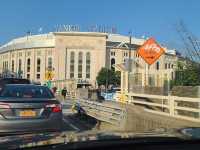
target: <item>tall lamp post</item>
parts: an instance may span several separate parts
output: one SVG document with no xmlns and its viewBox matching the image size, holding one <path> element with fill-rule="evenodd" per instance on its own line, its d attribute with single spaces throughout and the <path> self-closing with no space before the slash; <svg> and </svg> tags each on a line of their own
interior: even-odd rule
<svg viewBox="0 0 200 150">
<path fill-rule="evenodd" d="M 132 32 L 130 30 L 129 35 L 129 52 L 128 65 L 128 92 L 130 92 L 130 83 L 129 85 L 130 81 L 130 77 L 131 67 L 131 47 L 132 39 L 132 35 L 131 37 Z"/>
</svg>

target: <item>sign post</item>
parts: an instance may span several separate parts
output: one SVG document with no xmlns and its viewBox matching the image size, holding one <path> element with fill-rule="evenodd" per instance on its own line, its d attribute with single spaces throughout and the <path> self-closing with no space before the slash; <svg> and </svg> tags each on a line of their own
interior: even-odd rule
<svg viewBox="0 0 200 150">
<path fill-rule="evenodd" d="M 149 39 L 145 41 L 143 45 L 137 50 L 137 52 L 143 59 L 146 63 L 145 68 L 145 86 L 149 85 L 148 84 L 149 76 L 149 71 L 150 65 L 151 65 L 160 58 L 161 55 L 164 54 L 165 51 L 164 50 L 155 40 L 154 38 L 149 38 Z"/>
<path fill-rule="evenodd" d="M 45 74 L 45 79 L 47 82 L 46 83 L 48 88 L 51 88 L 52 84 L 52 82 L 51 82 L 54 76 L 53 72 L 51 71 L 47 71 Z"/>
</svg>

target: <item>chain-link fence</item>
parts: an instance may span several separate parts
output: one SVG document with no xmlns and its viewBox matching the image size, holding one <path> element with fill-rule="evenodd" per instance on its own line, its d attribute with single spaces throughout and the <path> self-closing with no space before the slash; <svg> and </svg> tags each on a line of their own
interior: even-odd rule
<svg viewBox="0 0 200 150">
<path fill-rule="evenodd" d="M 147 94 L 164 95 L 168 95 L 169 93 L 169 82 L 164 82 L 163 86 L 158 86 L 158 81 L 160 85 L 160 83 L 162 79 L 160 77 L 157 81 L 156 79 L 156 75 L 154 74 L 148 74 L 148 80 L 146 81 L 146 76 L 144 74 L 140 73 L 129 74 L 129 87 L 130 92 L 142 94 Z M 145 87 L 145 81 L 146 83 L 147 81 L 147 85 Z"/>
</svg>

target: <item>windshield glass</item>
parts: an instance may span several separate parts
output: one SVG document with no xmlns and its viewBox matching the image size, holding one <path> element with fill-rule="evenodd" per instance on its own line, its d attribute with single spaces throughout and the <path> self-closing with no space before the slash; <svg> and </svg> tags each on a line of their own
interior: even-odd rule
<svg viewBox="0 0 200 150">
<path fill-rule="evenodd" d="M 173 135 L 185 134 L 192 137 L 200 137 L 200 17 L 200 0 L 70 0 L 5 0 L 0 3 L 0 124 L 0 150 L 5 137 L 1 137 L 1 133 L 35 133 L 40 132 L 45 133 L 60 133 L 71 139 L 63 140 L 65 144 L 72 141 L 76 143 L 82 139 L 86 141 L 97 140 L 96 136 L 111 135 L 123 135 L 127 132 L 147 137 L 146 133 L 149 132 L 151 136 L 158 136 L 158 132 L 164 132 L 161 137 L 167 135 L 173 129 Z M 35 139 L 30 137 L 30 141 L 35 145 Z M 73 133 L 69 137 L 66 132 Z M 50 144 L 49 141 L 40 143 Z M 53 138 L 60 139 L 53 134 Z"/>
<path fill-rule="evenodd" d="M 26 86 L 6 86 L 2 91 L 0 94 L 0 97 L 7 98 L 48 98 L 46 99 L 51 98 L 53 98 L 53 96 L 51 92 L 48 88 L 44 87 L 34 86 L 36 87 Z"/>
</svg>

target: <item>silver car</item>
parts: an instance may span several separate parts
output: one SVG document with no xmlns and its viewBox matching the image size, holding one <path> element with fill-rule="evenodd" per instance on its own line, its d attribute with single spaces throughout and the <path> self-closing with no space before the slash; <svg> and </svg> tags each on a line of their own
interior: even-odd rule
<svg viewBox="0 0 200 150">
<path fill-rule="evenodd" d="M 11 84 L 5 86 L 0 93 L 0 132 L 3 133 L 23 131 L 24 132 L 47 131 L 56 131 L 61 129 L 62 123 L 62 117 L 63 117 L 61 105 L 59 101 L 55 99 L 54 95 L 52 93 L 47 87 L 43 86 L 34 85 L 28 84 Z"/>
</svg>

